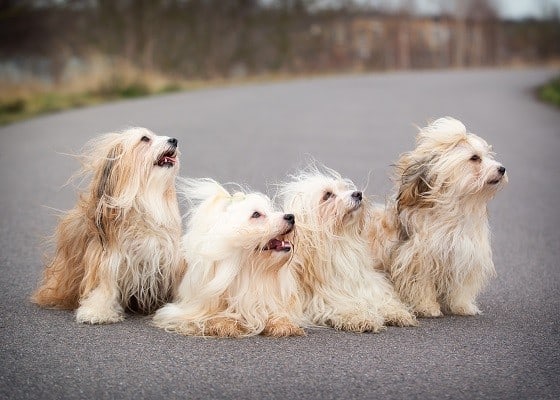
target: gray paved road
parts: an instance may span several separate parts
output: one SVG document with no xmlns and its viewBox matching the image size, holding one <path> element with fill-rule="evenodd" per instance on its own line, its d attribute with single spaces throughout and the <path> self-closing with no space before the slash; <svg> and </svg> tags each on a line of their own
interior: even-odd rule
<svg viewBox="0 0 560 400">
<path fill-rule="evenodd" d="M 340 77 L 184 93 L 102 106 L 34 119 L 0 129 L 0 369 L 0 398 L 183 398 L 196 399 L 221 398 L 351 399 L 372 398 L 556 398 L 560 390 L 560 270 L 560 214 L 557 207 L 560 196 L 560 111 L 535 101 L 531 89 L 554 74 L 550 70 L 509 71 L 482 70 L 465 72 L 422 72 Z M 123 323 L 109 326 L 79 326 L 70 312 L 41 310 L 26 301 L 42 270 L 40 242 L 55 226 L 54 208 L 67 210 L 75 200 L 72 188 L 62 186 L 78 164 L 72 158 L 59 153 L 72 153 L 95 134 L 130 125 L 144 125 L 159 133 L 178 137 L 183 154 L 182 175 L 242 182 L 262 191 L 313 156 L 361 184 L 369 179 L 368 194 L 378 194 L 380 201 L 389 190 L 388 169 L 399 153 L 413 147 L 414 124 L 422 125 L 428 118 L 451 115 L 465 121 L 468 127 L 490 141 L 509 171 L 510 184 L 493 202 L 490 209 L 497 276 L 480 299 L 484 314 L 478 317 L 423 320 L 419 328 L 391 328 L 380 334 L 354 334 L 324 330 L 311 331 L 307 337 L 276 340 L 259 337 L 241 340 L 219 340 L 181 337 L 151 327 L 146 319 L 132 316 Z"/>
</svg>

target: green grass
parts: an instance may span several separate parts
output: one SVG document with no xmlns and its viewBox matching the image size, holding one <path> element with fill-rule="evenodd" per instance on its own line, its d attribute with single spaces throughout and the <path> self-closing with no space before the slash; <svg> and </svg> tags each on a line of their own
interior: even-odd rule
<svg viewBox="0 0 560 400">
<path fill-rule="evenodd" d="M 542 86 L 538 89 L 538 95 L 540 99 L 544 101 L 555 105 L 560 107 L 560 75 L 546 84 Z"/>
<path fill-rule="evenodd" d="M 156 89 L 152 89 L 144 83 L 139 81 L 125 84 L 118 81 L 114 81 L 104 85 L 95 90 L 78 93 L 63 93 L 57 92 L 37 93 L 30 95 L 0 100 L 0 125 L 8 124 L 38 115 L 87 106 L 122 99 L 128 99 L 158 94 L 168 93 L 184 89 L 181 85 L 177 83 L 168 84 Z"/>
</svg>

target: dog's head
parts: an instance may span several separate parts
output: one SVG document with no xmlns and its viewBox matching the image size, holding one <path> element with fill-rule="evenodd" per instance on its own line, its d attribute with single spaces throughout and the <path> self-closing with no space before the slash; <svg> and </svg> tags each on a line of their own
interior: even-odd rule
<svg viewBox="0 0 560 400">
<path fill-rule="evenodd" d="M 311 165 L 298 174 L 293 176 L 293 180 L 286 184 L 282 185 L 280 192 L 283 199 L 285 208 L 294 211 L 298 219 L 298 225 L 302 225 L 314 231 L 335 234 L 339 234 L 351 228 L 359 228 L 364 216 L 364 212 L 362 192 L 356 189 L 352 181 L 342 178 L 337 172 L 322 166 Z"/>
<path fill-rule="evenodd" d="M 92 173 L 93 177 L 91 188 L 91 196 L 98 201 L 106 203 L 112 207 L 129 208 L 138 196 L 143 194 L 161 196 L 169 190 L 174 184 L 174 179 L 179 168 L 179 154 L 177 146 L 177 139 L 164 136 L 159 136 L 144 128 L 131 128 L 120 133 L 109 133 L 93 140 L 88 143 L 83 157 L 85 170 Z"/>
<path fill-rule="evenodd" d="M 448 116 L 437 120 L 425 128 L 421 129 L 417 137 L 417 147 L 413 151 L 402 154 L 396 166 L 397 173 L 396 178 L 398 188 L 397 199 L 397 206 L 399 210 L 411 207 L 431 207 L 439 203 L 452 201 L 460 205 L 460 200 L 471 201 L 489 201 L 507 182 L 507 175 L 504 166 L 495 160 L 491 147 L 481 138 L 471 133 L 467 133 L 465 126 L 459 121 Z"/>
<path fill-rule="evenodd" d="M 247 193 L 240 191 L 231 194 L 216 182 L 209 179 L 200 180 L 188 179 L 183 181 L 180 189 L 193 206 L 190 212 L 186 239 L 186 245 L 198 253 L 202 253 L 217 260 L 224 259 L 233 255 L 253 258 L 257 257 L 276 260 L 285 262 L 291 255 L 292 245 L 286 236 L 294 229 L 295 220 L 294 215 L 275 210 L 269 198 L 261 193 Z"/>
<path fill-rule="evenodd" d="M 120 133 L 109 133 L 94 139 L 87 143 L 81 157 L 83 165 L 82 169 L 77 175 L 86 178 L 91 177 L 88 196 L 82 197 L 89 211 L 94 217 L 96 228 L 103 243 L 114 241 L 118 224 L 127 222 L 125 216 L 130 210 L 137 209 L 148 212 L 150 217 L 156 219 L 158 224 L 173 225 L 179 222 L 178 208 L 175 190 L 175 178 L 179 168 L 177 139 L 157 135 L 144 128 L 131 128 Z"/>
</svg>

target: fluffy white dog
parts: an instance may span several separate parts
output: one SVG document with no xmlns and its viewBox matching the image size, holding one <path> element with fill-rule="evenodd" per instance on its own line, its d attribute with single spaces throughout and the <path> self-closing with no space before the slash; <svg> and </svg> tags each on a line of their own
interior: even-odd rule
<svg viewBox="0 0 560 400">
<path fill-rule="evenodd" d="M 236 337 L 260 334 L 271 336 L 303 335 L 305 331 L 297 325 L 303 318 L 297 294 L 297 283 L 293 269 L 289 263 L 293 247 L 286 237 L 294 227 L 294 215 L 274 210 L 269 199 L 263 194 L 237 192 L 232 195 L 215 181 L 204 179 L 200 180 L 186 180 L 183 187 L 186 197 L 193 205 L 190 212 L 184 246 L 188 267 L 179 289 L 176 301 L 161 308 L 154 316 L 155 325 L 165 329 L 187 335 L 201 335 L 227 337 Z"/>
<path fill-rule="evenodd" d="M 294 257 L 302 290 L 305 315 L 314 324 L 322 326 L 331 326 L 337 329 L 359 332 L 369 331 L 378 332 L 387 324 L 406 326 L 416 325 L 416 319 L 399 300 L 390 283 L 381 272 L 375 271 L 364 232 L 366 211 L 362 199 L 362 192 L 357 190 L 351 181 L 343 178 L 336 172 L 327 168 L 312 165 L 294 176 L 291 182 L 284 184 L 280 187 L 280 194 L 284 202 L 284 208 L 293 211 L 298 222 L 296 231 L 297 245 Z"/>
<path fill-rule="evenodd" d="M 45 270 L 41 285 L 32 297 L 33 301 L 44 307 L 75 309 L 77 321 L 85 323 L 112 323 L 124 319 L 124 308 L 149 314 L 170 299 L 174 284 L 178 282 L 184 267 L 180 254 L 181 222 L 175 189 L 175 178 L 179 167 L 177 139 L 156 135 L 145 128 L 132 128 L 120 133 L 110 133 L 94 139 L 87 144 L 82 156 L 83 167 L 78 175 L 91 181 L 87 190 L 80 194 L 76 206 L 61 218 L 54 239 L 56 246 L 55 254 Z"/>
<path fill-rule="evenodd" d="M 402 299 L 410 305 L 418 316 L 433 317 L 442 316 L 442 311 L 460 315 L 472 315 L 481 313 L 474 300 L 489 278 L 495 273 L 492 257 L 487 210 L 487 203 L 507 182 L 505 168 L 493 158 L 491 148 L 482 138 L 467 132 L 465 126 L 458 120 L 447 117 L 437 120 L 420 131 L 417 137 L 417 147 L 413 151 L 402 154 L 396 165 L 397 197 L 385 207 L 379 206 L 372 212 L 372 223 L 369 235 L 376 258 L 388 273 Z"/>
</svg>

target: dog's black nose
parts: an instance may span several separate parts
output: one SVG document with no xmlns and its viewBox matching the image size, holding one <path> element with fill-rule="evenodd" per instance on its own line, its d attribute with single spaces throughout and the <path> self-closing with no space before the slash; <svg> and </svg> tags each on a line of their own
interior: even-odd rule
<svg viewBox="0 0 560 400">
<path fill-rule="evenodd" d="M 175 147 L 177 146 L 178 142 L 179 141 L 175 138 L 170 138 L 169 140 L 168 138 L 168 143 Z"/>
<path fill-rule="evenodd" d="M 294 214 L 284 214 L 284 215 L 283 219 L 287 221 L 289 223 L 293 225 L 294 223 L 295 225 L 295 218 Z"/>
<path fill-rule="evenodd" d="M 362 192 L 360 191 L 356 191 L 354 192 L 353 192 L 351 196 L 353 196 L 351 197 L 357 200 L 360 201 L 362 200 Z"/>
<path fill-rule="evenodd" d="M 506 170 L 505 167 L 501 166 L 499 167 L 498 168 L 498 172 L 502 175 L 504 175 Z"/>
</svg>

